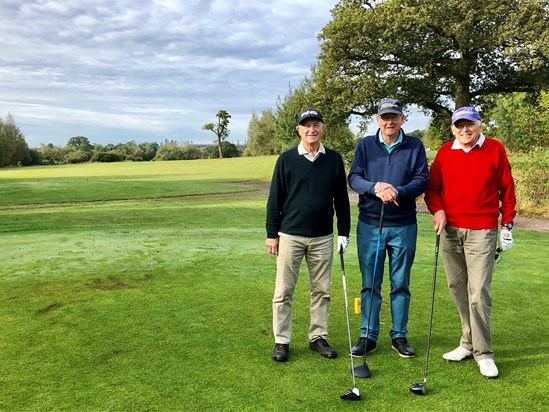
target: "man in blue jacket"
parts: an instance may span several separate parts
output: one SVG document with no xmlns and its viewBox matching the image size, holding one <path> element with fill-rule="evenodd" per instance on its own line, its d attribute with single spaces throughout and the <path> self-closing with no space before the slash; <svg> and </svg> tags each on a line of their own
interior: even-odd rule
<svg viewBox="0 0 549 412">
<path fill-rule="evenodd" d="M 360 269 L 362 274 L 361 307 L 361 337 L 350 353 L 354 356 L 362 356 L 375 350 L 380 330 L 381 289 L 386 254 L 389 260 L 390 302 L 392 323 L 389 333 L 392 340 L 392 347 L 403 357 L 412 357 L 416 354 L 406 339 L 410 299 L 411 294 L 409 288 L 411 267 L 415 256 L 417 233 L 416 208 L 416 198 L 426 190 L 428 183 L 428 168 L 424 146 L 420 140 L 415 137 L 406 135 L 400 127 L 405 121 L 400 100 L 386 98 L 379 103 L 376 121 L 379 128 L 376 134 L 362 138 L 357 144 L 348 179 L 350 187 L 359 194 L 359 217 L 357 225 L 357 245 Z M 382 203 L 385 203 L 383 228 L 381 232 L 378 260 L 376 267 L 375 282 L 373 282 Z M 374 283 L 372 306 L 369 299 L 372 295 L 372 283 Z"/>
</svg>

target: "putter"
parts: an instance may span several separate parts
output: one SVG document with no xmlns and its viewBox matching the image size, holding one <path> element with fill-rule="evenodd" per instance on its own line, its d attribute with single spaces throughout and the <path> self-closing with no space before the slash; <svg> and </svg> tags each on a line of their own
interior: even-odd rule
<svg viewBox="0 0 549 412">
<path fill-rule="evenodd" d="M 426 358 L 425 365 L 423 383 L 416 383 L 410 386 L 410 391 L 417 395 L 426 395 L 426 386 L 428 370 L 428 365 L 430 349 L 431 336 L 433 320 L 433 316 L 435 295 L 436 276 L 437 272 L 438 260 L 439 245 L 440 241 L 440 235 L 436 234 L 436 239 L 434 265 L 432 287 L 431 298 L 430 315 L 428 331 L 427 343 Z"/>
<path fill-rule="evenodd" d="M 378 231 L 376 251 L 375 257 L 372 283 L 370 295 L 370 301 L 368 315 L 368 325 L 366 337 L 366 342 L 368 341 L 370 328 L 369 324 L 371 316 L 373 299 L 373 294 L 375 286 L 375 275 L 376 275 L 380 249 L 381 237 L 383 224 L 385 203 L 382 203 L 380 215 L 379 231 Z M 366 358 L 367 352 L 365 348 L 365 352 L 363 358 L 363 363 L 354 367 L 353 374 L 360 378 L 367 378 L 371 376 L 371 372 L 366 362 Z"/>
<path fill-rule="evenodd" d="M 352 346 L 349 315 L 347 294 L 346 285 L 346 281 L 344 265 L 343 251 L 343 247 L 341 247 L 339 252 L 340 256 L 340 260 L 342 273 L 342 282 L 343 286 L 345 307 L 349 345 L 351 351 Z M 351 360 L 351 368 L 353 380 L 353 388 L 348 390 L 340 396 L 341 399 L 348 400 L 360 400 L 360 394 L 359 390 L 356 386 L 356 381 L 354 371 L 354 363 L 353 358 L 354 357 L 350 356 Z"/>
</svg>

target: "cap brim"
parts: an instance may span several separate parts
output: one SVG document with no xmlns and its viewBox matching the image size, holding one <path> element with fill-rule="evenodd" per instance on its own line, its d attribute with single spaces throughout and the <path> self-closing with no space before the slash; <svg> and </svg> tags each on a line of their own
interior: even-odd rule
<svg viewBox="0 0 549 412">
<path fill-rule="evenodd" d="M 458 117 L 452 120 L 452 124 L 454 124 L 458 121 L 461 120 L 465 120 L 473 122 L 480 120 L 479 118 L 474 116 L 468 115 L 459 115 Z"/>
<path fill-rule="evenodd" d="M 298 125 L 300 125 L 305 121 L 309 119 L 315 119 L 320 121 L 323 122 L 323 119 L 317 116 L 309 116 L 307 117 L 306 117 L 302 119 L 298 122 Z"/>
<path fill-rule="evenodd" d="M 386 114 L 396 114 L 400 115 L 403 114 L 402 111 L 398 111 L 397 109 L 386 109 L 384 110 L 380 110 L 382 111 L 378 112 L 378 116 L 380 116 Z"/>
</svg>

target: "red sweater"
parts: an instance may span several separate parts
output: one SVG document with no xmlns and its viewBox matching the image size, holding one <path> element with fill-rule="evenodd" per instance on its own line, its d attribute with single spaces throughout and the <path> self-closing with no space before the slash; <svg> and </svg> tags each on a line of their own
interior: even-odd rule
<svg viewBox="0 0 549 412">
<path fill-rule="evenodd" d="M 430 169 L 430 180 L 425 196 L 427 206 L 432 214 L 440 210 L 445 210 L 448 226 L 470 229 L 493 229 L 498 227 L 498 219 L 500 212 L 502 216 L 502 223 L 511 223 L 516 213 L 515 207 L 516 203 L 513 179 L 509 162 L 503 145 L 495 139 L 487 138 L 481 147 L 476 146 L 468 153 L 463 150 L 452 149 L 453 142 L 446 143 L 439 150 Z"/>
</svg>

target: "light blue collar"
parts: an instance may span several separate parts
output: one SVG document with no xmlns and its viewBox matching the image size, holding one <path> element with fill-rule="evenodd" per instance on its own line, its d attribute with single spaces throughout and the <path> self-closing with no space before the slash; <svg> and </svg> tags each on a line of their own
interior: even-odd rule
<svg viewBox="0 0 549 412">
<path fill-rule="evenodd" d="M 379 140 L 384 146 L 388 152 L 389 153 L 391 153 L 396 147 L 402 143 L 403 139 L 403 133 L 402 128 L 399 132 L 399 135 L 397 139 L 392 145 L 388 145 L 383 139 L 381 132 L 382 131 L 378 131 L 378 138 Z"/>
</svg>

